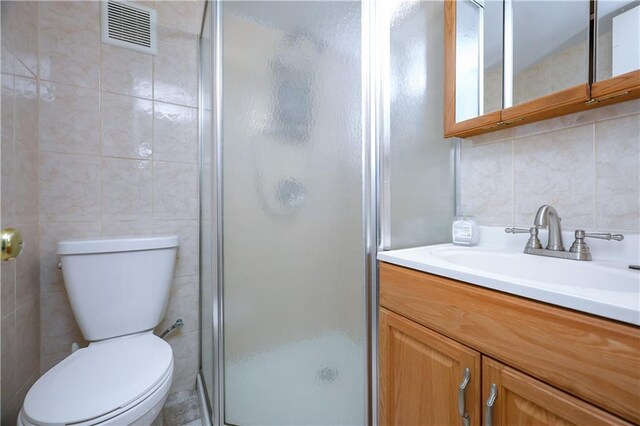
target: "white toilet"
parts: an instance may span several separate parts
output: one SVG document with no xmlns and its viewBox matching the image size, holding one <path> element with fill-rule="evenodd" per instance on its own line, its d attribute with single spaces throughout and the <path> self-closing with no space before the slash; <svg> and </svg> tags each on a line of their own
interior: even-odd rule
<svg viewBox="0 0 640 426">
<path fill-rule="evenodd" d="M 164 316 L 170 291 L 177 249 L 179 242 L 177 236 L 150 236 L 137 238 L 115 238 L 58 242 L 57 251 L 60 256 L 65 285 L 73 312 L 84 337 L 90 343 L 88 347 L 77 350 L 42 376 L 29 390 L 18 419 L 18 426 L 41 425 L 111 425 L 150 424 L 161 411 L 172 382 L 173 368 L 173 355 L 170 345 L 152 333 Z"/>
</svg>

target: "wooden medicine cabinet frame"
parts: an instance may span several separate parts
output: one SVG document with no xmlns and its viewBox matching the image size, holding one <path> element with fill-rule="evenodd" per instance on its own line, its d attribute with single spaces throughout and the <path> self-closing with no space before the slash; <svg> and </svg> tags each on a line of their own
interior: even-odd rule
<svg viewBox="0 0 640 426">
<path fill-rule="evenodd" d="M 640 69 L 601 81 L 593 81 L 596 57 L 595 40 L 597 27 L 596 0 L 590 0 L 589 45 L 589 81 L 554 93 L 466 120 L 456 122 L 456 44 L 457 0 L 445 0 L 444 9 L 445 72 L 444 103 L 444 137 L 468 137 L 543 120 L 633 99 L 640 98 Z"/>
</svg>

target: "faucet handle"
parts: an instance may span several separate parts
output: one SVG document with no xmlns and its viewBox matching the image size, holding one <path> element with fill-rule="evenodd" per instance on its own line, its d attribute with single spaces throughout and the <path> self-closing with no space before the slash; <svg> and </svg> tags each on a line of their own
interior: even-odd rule
<svg viewBox="0 0 640 426">
<path fill-rule="evenodd" d="M 601 233 L 588 233 L 582 230 L 577 230 L 575 233 L 576 240 L 578 238 L 583 238 L 587 237 L 608 240 L 623 241 L 625 237 L 621 234 Z"/>
<path fill-rule="evenodd" d="M 522 228 L 506 228 L 504 232 L 514 234 L 526 233 L 530 234 L 530 237 L 525 248 L 526 249 L 541 249 L 542 246 L 538 237 L 539 229 L 535 226 L 528 229 Z"/>
<path fill-rule="evenodd" d="M 624 238 L 624 236 L 620 234 L 600 233 L 587 233 L 583 230 L 575 230 L 575 240 L 571 248 L 570 247 L 570 252 L 579 254 L 578 260 L 591 260 L 592 258 L 588 247 L 585 241 L 586 237 L 600 239 L 622 241 Z"/>
<path fill-rule="evenodd" d="M 508 233 L 515 234 L 526 233 L 530 233 L 530 229 L 520 228 L 512 227 L 514 228 L 505 228 L 505 232 Z"/>
</svg>

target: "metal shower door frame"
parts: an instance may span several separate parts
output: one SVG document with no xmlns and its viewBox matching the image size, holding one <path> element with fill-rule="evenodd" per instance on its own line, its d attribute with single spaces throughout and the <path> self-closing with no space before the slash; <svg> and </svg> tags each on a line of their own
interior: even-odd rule
<svg viewBox="0 0 640 426">
<path fill-rule="evenodd" d="M 377 250 L 388 245 L 388 225 L 389 208 L 388 185 L 381 187 L 381 171 L 388 177 L 389 162 L 388 149 L 389 136 L 383 125 L 385 112 L 383 95 L 388 92 L 388 73 L 389 57 L 380 55 L 378 47 L 380 21 L 376 19 L 376 3 L 372 0 L 361 0 L 361 35 L 362 57 L 361 63 L 362 175 L 362 198 L 363 248 L 365 252 L 363 292 L 365 335 L 366 343 L 364 348 L 365 380 L 363 392 L 366 396 L 365 425 L 377 425 L 377 349 L 378 325 L 378 285 Z M 212 175 L 211 186 L 216 193 L 211 197 L 212 229 L 216 236 L 211 261 L 216 270 L 213 276 L 213 327 L 214 389 L 207 389 L 210 414 L 212 426 L 236 426 L 225 422 L 224 333 L 224 309 L 223 262 L 224 258 L 223 223 L 223 176 L 222 171 L 223 149 L 222 119 L 223 115 L 222 94 L 223 71 L 222 60 L 223 34 L 221 8 L 225 0 L 207 0 L 204 13 L 210 18 L 211 61 L 209 65 L 212 77 L 212 104 L 210 120 L 212 127 L 212 141 L 203 140 L 202 124 L 203 104 L 202 81 L 200 81 L 200 145 L 207 143 L 213 144 Z M 199 384 L 205 381 L 199 376 Z M 381 30 L 389 31 L 388 27 Z"/>
</svg>

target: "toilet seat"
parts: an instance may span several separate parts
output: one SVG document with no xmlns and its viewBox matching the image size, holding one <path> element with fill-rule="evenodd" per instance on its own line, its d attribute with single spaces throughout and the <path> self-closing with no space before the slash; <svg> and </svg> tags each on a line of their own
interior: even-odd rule
<svg viewBox="0 0 640 426">
<path fill-rule="evenodd" d="M 171 348 L 167 343 L 150 332 L 142 334 L 120 337 L 90 344 L 87 348 L 76 351 L 41 377 L 31 388 L 25 399 L 21 416 L 24 423 L 42 426 L 76 424 L 80 425 L 106 423 L 111 419 L 119 418 L 139 406 L 154 405 L 157 401 L 165 397 L 171 382 L 173 370 L 173 357 Z"/>
</svg>

